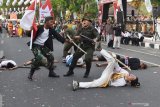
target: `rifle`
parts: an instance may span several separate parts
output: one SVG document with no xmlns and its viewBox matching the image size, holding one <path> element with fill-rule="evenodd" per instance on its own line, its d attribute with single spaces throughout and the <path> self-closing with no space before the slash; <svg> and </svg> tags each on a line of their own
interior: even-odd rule
<svg viewBox="0 0 160 107">
<path fill-rule="evenodd" d="M 94 44 L 97 43 L 92 39 L 91 39 L 84 35 L 80 34 L 81 37 L 86 39 Z"/>
</svg>

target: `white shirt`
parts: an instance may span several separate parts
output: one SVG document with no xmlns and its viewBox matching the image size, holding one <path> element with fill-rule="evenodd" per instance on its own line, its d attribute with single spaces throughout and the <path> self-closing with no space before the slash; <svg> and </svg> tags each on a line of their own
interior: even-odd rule
<svg viewBox="0 0 160 107">
<path fill-rule="evenodd" d="M 143 36 L 142 33 L 138 33 L 139 39 Z"/>
<path fill-rule="evenodd" d="M 5 66 L 7 66 L 8 63 L 12 63 L 15 67 L 17 65 L 15 61 L 11 60 L 5 60 L 0 63 L 0 67 Z"/>
<path fill-rule="evenodd" d="M 100 35 L 100 33 L 101 32 L 100 29 L 101 31 L 100 27 L 99 26 L 94 28 L 98 29 L 97 30 Z"/>
<path fill-rule="evenodd" d="M 34 44 L 43 45 L 44 45 L 45 42 L 48 38 L 49 33 L 49 29 L 45 29 L 44 27 L 44 32 L 39 36 L 38 36 L 34 42 Z"/>
<path fill-rule="evenodd" d="M 123 86 L 125 86 L 127 83 L 124 77 L 118 79 L 117 80 L 111 81 L 110 82 L 110 86 L 118 87 Z M 117 66 L 114 70 L 114 72 L 119 72 L 125 74 L 123 75 L 128 75 L 129 73 L 129 72 L 122 68 Z"/>
<path fill-rule="evenodd" d="M 70 65 L 72 61 L 73 57 L 73 54 L 69 55 L 67 55 L 66 58 L 66 63 Z M 79 58 L 77 62 L 77 65 L 82 65 L 84 63 L 82 58 Z"/>
<path fill-rule="evenodd" d="M 130 37 L 132 35 L 128 32 L 127 31 L 124 35 L 124 37 Z"/>
<path fill-rule="evenodd" d="M 123 86 L 127 85 L 126 84 L 126 80 L 123 78 L 119 78 L 119 79 L 112 81 L 111 80 L 110 86 L 118 87 Z"/>
</svg>

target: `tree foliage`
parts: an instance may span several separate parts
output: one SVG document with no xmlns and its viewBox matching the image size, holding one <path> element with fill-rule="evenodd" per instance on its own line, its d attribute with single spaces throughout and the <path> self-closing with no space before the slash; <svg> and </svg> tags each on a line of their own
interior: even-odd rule
<svg viewBox="0 0 160 107">
<path fill-rule="evenodd" d="M 151 0 L 153 6 L 160 6 L 160 0 Z"/>
<path fill-rule="evenodd" d="M 98 11 L 97 4 L 95 0 L 52 0 L 53 9 L 56 16 L 58 15 L 58 16 L 60 15 L 60 11 L 62 11 L 64 14 L 66 10 L 68 10 L 72 13 L 75 12 L 79 14 L 83 14 L 87 12 L 91 13 L 93 16 L 94 17 L 96 17 L 96 15 Z"/>
<path fill-rule="evenodd" d="M 143 0 L 134 0 L 129 4 L 132 6 L 136 9 L 137 9 L 138 13 L 141 14 L 149 15 L 151 14 L 147 12 L 145 5 L 145 1 Z M 160 6 L 160 0 L 151 0 L 152 6 L 155 7 Z"/>
<path fill-rule="evenodd" d="M 51 0 L 51 1 L 53 8 L 53 9 L 55 16 L 58 16 L 59 17 L 62 10 L 62 12 L 64 16 L 67 10 L 68 10 L 72 13 L 76 12 L 78 14 L 82 14 L 82 15 L 87 12 L 91 14 L 92 14 L 93 17 L 96 17 L 97 15 L 98 9 L 97 5 L 96 0 Z M 0 8 L 9 8 L 7 9 L 11 8 L 24 7 L 27 7 L 24 5 L 18 6 L 16 3 L 16 6 L 12 6 L 12 4 L 13 0 L 11 0 L 10 3 L 10 5 L 8 6 L 6 6 L 6 2 L 3 3 L 3 7 L 2 5 Z"/>
<path fill-rule="evenodd" d="M 133 0 L 131 3 L 131 5 L 135 7 L 135 8 L 139 8 L 142 3 L 143 5 L 144 1 L 145 0 Z M 160 6 L 160 0 L 151 0 L 151 2 L 153 6 L 153 7 L 158 6 Z"/>
</svg>

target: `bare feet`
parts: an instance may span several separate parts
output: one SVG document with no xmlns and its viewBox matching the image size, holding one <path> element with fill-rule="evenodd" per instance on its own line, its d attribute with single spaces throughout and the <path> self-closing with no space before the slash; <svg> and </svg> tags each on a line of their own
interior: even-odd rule
<svg viewBox="0 0 160 107">
<path fill-rule="evenodd" d="M 24 63 L 24 66 L 30 65 L 32 62 L 33 61 L 28 61 Z"/>
<path fill-rule="evenodd" d="M 59 63 L 59 61 L 58 60 L 54 60 L 54 63 Z"/>
</svg>

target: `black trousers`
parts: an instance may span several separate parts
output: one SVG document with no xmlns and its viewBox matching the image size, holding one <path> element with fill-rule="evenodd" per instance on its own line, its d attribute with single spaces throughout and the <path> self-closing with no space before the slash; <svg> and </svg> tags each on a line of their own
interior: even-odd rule
<svg viewBox="0 0 160 107">
<path fill-rule="evenodd" d="M 87 48 L 83 47 L 81 48 L 86 52 L 88 53 L 85 55 L 85 60 L 84 60 L 86 64 L 86 71 L 90 72 L 92 61 L 93 57 L 93 53 L 95 49 L 92 47 L 85 47 Z M 72 62 L 69 68 L 69 70 L 73 71 L 76 66 L 78 59 L 84 55 L 84 53 L 78 49 L 76 49 L 78 50 L 74 53 Z"/>
<path fill-rule="evenodd" d="M 131 41 L 132 41 L 132 45 L 140 46 L 139 45 L 139 38 L 132 38 Z"/>
</svg>

